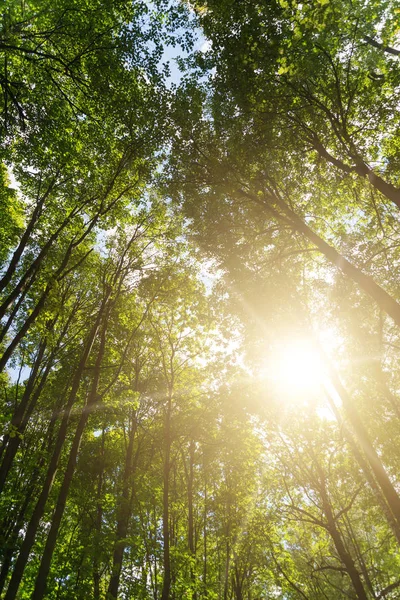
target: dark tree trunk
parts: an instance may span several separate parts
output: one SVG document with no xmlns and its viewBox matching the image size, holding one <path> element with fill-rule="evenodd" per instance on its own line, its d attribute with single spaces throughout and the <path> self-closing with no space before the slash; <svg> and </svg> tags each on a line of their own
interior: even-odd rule
<svg viewBox="0 0 400 600">
<path fill-rule="evenodd" d="M 34 543 L 38 527 L 45 510 L 46 503 L 52 487 L 56 473 L 59 459 L 66 436 L 69 421 L 72 409 L 75 402 L 81 379 L 88 358 L 100 323 L 102 310 L 100 309 L 95 322 L 90 332 L 87 340 L 79 363 L 75 372 L 67 404 L 64 411 L 55 445 L 41 492 L 30 520 L 27 529 L 4 600 L 14 600 L 15 598 L 29 557 L 30 551 Z"/>
<path fill-rule="evenodd" d="M 30 375 L 27 385 L 20 403 L 16 409 L 12 418 L 11 423 L 16 432 L 15 436 L 5 440 L 4 446 L 6 446 L 5 454 L 0 469 L 0 495 L 3 489 L 5 481 L 21 442 L 22 437 L 28 424 L 30 418 L 43 389 L 54 362 L 58 348 L 67 330 L 70 320 L 69 318 L 56 344 L 45 362 L 45 367 L 38 382 L 36 380 L 39 367 L 44 367 L 41 363 L 46 345 L 46 340 L 42 343 L 38 355 L 37 359 Z"/>
<path fill-rule="evenodd" d="M 100 461 L 100 469 L 97 486 L 97 506 L 96 510 L 95 533 L 94 553 L 93 562 L 93 596 L 94 600 L 100 600 L 100 581 L 101 577 L 100 572 L 99 562 L 100 538 L 102 526 L 103 511 L 102 502 L 102 496 L 104 476 L 104 470 L 105 466 L 104 461 L 105 431 L 103 426 L 101 440 L 101 450 L 99 459 Z"/>
<path fill-rule="evenodd" d="M 36 579 L 34 590 L 30 600 L 41 600 L 46 592 L 48 575 L 61 521 L 64 511 L 70 486 L 76 466 L 77 458 L 82 437 L 89 415 L 98 399 L 98 387 L 100 378 L 101 364 L 104 356 L 107 326 L 107 322 L 110 311 L 110 304 L 104 311 L 104 317 L 100 340 L 99 348 L 95 364 L 93 381 L 86 404 L 81 414 L 75 433 L 66 468 L 57 501 L 46 543 Z"/>
<path fill-rule="evenodd" d="M 25 495 L 25 498 L 20 508 L 10 535 L 6 538 L 6 546 L 4 552 L 0 574 L 0 594 L 2 593 L 17 545 L 18 537 L 20 531 L 24 525 L 25 521 L 25 515 L 32 497 L 35 491 L 40 470 L 44 461 L 42 458 L 33 471 L 30 483 L 27 488 Z"/>
<path fill-rule="evenodd" d="M 391 529 L 399 544 L 400 544 L 400 526 L 384 497 L 382 491 L 377 482 L 374 476 L 369 463 L 364 457 L 364 455 L 358 446 L 351 432 L 342 418 L 331 397 L 327 394 L 329 403 L 335 415 L 339 425 L 350 447 L 353 454 L 373 492 L 377 502 L 386 518 Z"/>
<path fill-rule="evenodd" d="M 230 547 L 229 542 L 226 542 L 225 564 L 224 577 L 224 583 L 223 600 L 228 600 L 229 582 L 230 557 Z"/>
<path fill-rule="evenodd" d="M 275 195 L 272 199 L 289 219 L 297 231 L 307 237 L 330 262 L 341 270 L 347 276 L 360 286 L 361 289 L 375 300 L 380 308 L 382 310 L 392 317 L 396 324 L 400 326 L 400 305 L 369 276 L 364 274 L 361 270 L 353 265 L 338 252 L 315 233 L 286 203 Z M 279 219 L 279 213 L 272 208 L 268 207 Z"/>
<path fill-rule="evenodd" d="M 328 496 L 326 488 L 323 473 L 320 476 L 320 490 L 322 501 L 323 510 L 327 520 L 327 525 L 326 527 L 332 539 L 339 556 L 351 580 L 358 599 L 359 600 L 368 600 L 368 596 L 365 590 L 359 574 L 353 559 L 345 547 L 340 533 L 337 527 Z"/>
<path fill-rule="evenodd" d="M 25 411 L 35 384 L 39 370 L 42 365 L 42 361 L 46 346 L 46 341 L 42 341 L 39 346 L 25 389 L 20 402 L 14 411 L 11 421 L 11 427 L 19 433 L 19 428 Z M 0 457 L 2 456 L 8 444 L 12 438 L 8 435 L 5 435 L 0 450 Z M 5 475 L 3 473 L 3 462 L 0 468 L 0 494 L 4 483 Z"/>
<path fill-rule="evenodd" d="M 392 184 L 387 182 L 378 175 L 361 160 L 360 160 L 356 166 L 349 166 L 339 159 L 332 156 L 321 143 L 315 135 L 312 140 L 310 140 L 318 154 L 336 167 L 346 173 L 356 173 L 362 177 L 367 176 L 371 185 L 392 202 L 400 209 L 400 189 L 396 187 Z"/>
<path fill-rule="evenodd" d="M 163 561 L 164 573 L 161 600 L 170 600 L 171 575 L 170 552 L 170 539 L 169 516 L 169 483 L 170 473 L 171 433 L 171 423 L 172 401 L 172 390 L 170 387 L 165 415 L 164 438 L 164 456 L 163 479 Z"/>
<path fill-rule="evenodd" d="M 107 600 L 116 600 L 118 595 L 123 558 L 124 551 L 126 546 L 125 540 L 127 535 L 132 509 L 132 494 L 131 489 L 133 469 L 132 460 L 133 462 L 133 455 L 134 441 L 137 427 L 136 414 L 133 413 L 130 427 L 127 451 L 126 450 L 122 489 L 122 493 L 118 503 L 116 535 L 116 539 L 114 547 L 112 563 L 112 573 L 109 584 L 107 594 Z"/>
<path fill-rule="evenodd" d="M 206 469 L 205 464 L 205 460 L 203 459 L 204 483 L 204 500 L 203 523 L 203 578 L 203 595 L 206 595 L 207 589 L 207 562 L 208 558 L 207 537 L 207 515 L 208 505 L 207 482 Z"/>
<path fill-rule="evenodd" d="M 190 576 L 192 588 L 193 599 L 196 600 L 197 596 L 196 589 L 195 563 L 196 557 L 195 537 L 194 522 L 193 492 L 194 480 L 194 457 L 195 445 L 192 439 L 189 446 L 189 460 L 188 483 L 188 543 L 191 560 L 190 569 Z"/>
<path fill-rule="evenodd" d="M 12 340 L 0 359 L 0 374 L 4 369 L 13 353 L 25 336 L 31 326 L 34 323 L 44 307 L 48 297 L 56 281 L 60 281 L 72 270 L 82 263 L 91 251 L 90 249 L 77 264 L 72 267 L 68 268 L 68 266 L 73 250 L 80 245 L 89 234 L 97 222 L 99 215 L 97 217 L 93 219 L 80 236 L 79 238 L 71 241 L 63 257 L 63 260 L 44 290 L 32 311 L 26 318 L 21 327 Z"/>
<path fill-rule="evenodd" d="M 6 272 L 0 281 L 0 292 L 2 292 L 11 280 L 15 272 L 17 266 L 29 240 L 33 230 L 42 212 L 44 203 L 54 187 L 56 180 L 54 179 L 49 185 L 45 193 L 39 198 L 33 211 L 29 222 L 27 225 L 23 235 L 18 246 L 14 252 Z"/>
<path fill-rule="evenodd" d="M 400 527 L 400 498 L 388 476 L 381 460 L 375 449 L 354 405 L 346 391 L 334 369 L 330 366 L 330 376 L 334 386 L 342 401 L 346 413 L 362 449 L 379 485 L 391 511 L 395 518 L 397 523 L 397 527 Z"/>
<path fill-rule="evenodd" d="M 2 319 L 5 315 L 9 306 L 14 302 L 22 291 L 25 295 L 29 290 L 36 277 L 42 263 L 46 257 L 52 245 L 71 221 L 87 203 L 87 201 L 78 206 L 71 210 L 71 211 L 49 238 L 41 249 L 39 253 L 26 270 L 25 272 L 9 294 L 2 302 L 0 306 L 0 319 Z"/>
<path fill-rule="evenodd" d="M 321 238 L 297 215 L 281 197 L 273 192 L 267 192 L 263 200 L 256 195 L 249 192 L 241 188 L 239 193 L 250 199 L 270 213 L 273 217 L 287 225 L 291 226 L 294 230 L 303 235 L 327 258 L 329 262 L 338 268 L 353 281 L 368 295 L 374 299 L 381 310 L 389 315 L 399 327 L 400 325 L 400 304 L 382 288 L 369 276 L 365 274 L 346 259 L 340 253 Z M 274 207 L 280 208 L 281 212 Z"/>
</svg>

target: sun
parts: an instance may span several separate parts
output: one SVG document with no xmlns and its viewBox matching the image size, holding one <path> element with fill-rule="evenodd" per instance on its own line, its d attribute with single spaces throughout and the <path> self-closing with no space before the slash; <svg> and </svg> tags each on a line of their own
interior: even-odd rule
<svg viewBox="0 0 400 600">
<path fill-rule="evenodd" d="M 278 393 L 294 398 L 304 398 L 318 393 L 326 378 L 325 369 L 321 358 L 317 350 L 310 341 L 303 339 L 293 339 L 295 340 L 283 341 L 275 346 L 262 367 L 261 374 L 264 378 L 266 376 Z"/>
</svg>

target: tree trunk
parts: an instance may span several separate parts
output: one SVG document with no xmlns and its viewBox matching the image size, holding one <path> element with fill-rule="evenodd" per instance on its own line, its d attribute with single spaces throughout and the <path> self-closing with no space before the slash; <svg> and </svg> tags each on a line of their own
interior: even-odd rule
<svg viewBox="0 0 400 600">
<path fill-rule="evenodd" d="M 354 587 L 358 600 L 368 600 L 368 596 L 365 590 L 356 566 L 351 556 L 346 549 L 343 542 L 342 537 L 336 525 L 335 519 L 333 515 L 325 484 L 324 476 L 319 468 L 320 474 L 320 490 L 323 508 L 327 521 L 327 529 L 332 538 L 340 559 L 345 567 Z"/>
<path fill-rule="evenodd" d="M 132 494 L 130 489 L 133 470 L 132 466 L 134 441 L 137 427 L 136 414 L 133 413 L 130 427 L 127 451 L 126 453 L 123 480 L 122 493 L 118 503 L 116 535 L 116 540 L 114 546 L 112 568 L 112 572 L 107 593 L 107 600 L 116 600 L 118 595 L 124 550 L 126 546 L 125 540 L 127 535 L 132 507 Z"/>
<path fill-rule="evenodd" d="M 375 300 L 380 308 L 390 316 L 396 324 L 400 326 L 400 305 L 369 276 L 365 275 L 361 270 L 353 265 L 338 252 L 321 238 L 282 200 L 277 195 L 270 199 L 276 202 L 277 206 L 281 209 L 291 222 L 296 230 L 307 237 L 330 262 L 341 270 L 346 275 L 360 286 L 361 289 Z M 280 214 L 271 207 L 266 206 L 279 220 Z"/>
<path fill-rule="evenodd" d="M 203 577 L 203 595 L 206 596 L 207 590 L 207 562 L 208 558 L 207 551 L 207 507 L 208 500 L 207 487 L 207 478 L 206 476 L 205 461 L 203 457 L 203 470 L 205 475 L 204 484 L 204 500 L 203 523 Z"/>
<path fill-rule="evenodd" d="M 52 487 L 56 473 L 59 459 L 66 436 L 69 420 L 73 406 L 75 402 L 81 379 L 88 358 L 100 323 L 102 313 L 102 309 L 100 309 L 95 322 L 90 332 L 77 368 L 73 380 L 67 404 L 63 413 L 62 420 L 53 452 L 42 489 L 29 523 L 27 529 L 4 600 L 14 600 L 15 598 L 29 557 L 30 551 L 34 543 L 38 527 L 45 510 L 46 503 Z"/>
<path fill-rule="evenodd" d="M 230 548 L 228 540 L 226 543 L 225 568 L 224 575 L 224 583 L 223 600 L 228 600 L 229 582 L 230 557 Z"/>
<path fill-rule="evenodd" d="M 45 193 L 39 198 L 33 211 L 29 222 L 27 225 L 23 235 L 18 246 L 14 252 L 6 272 L 0 281 L 0 291 L 1 293 L 11 280 L 20 259 L 31 236 L 33 230 L 37 222 L 41 215 L 44 203 L 54 187 L 56 179 L 54 179 L 49 185 Z"/>
<path fill-rule="evenodd" d="M 26 385 L 20 402 L 14 411 L 10 424 L 13 430 L 19 433 L 18 429 L 23 417 L 23 415 L 28 404 L 30 396 L 34 387 L 39 370 L 42 365 L 42 361 L 46 346 L 46 341 L 44 340 L 39 344 L 39 348 L 37 353 Z M 6 449 L 8 444 L 12 438 L 7 433 L 4 437 L 0 450 L 0 459 Z M 3 468 L 3 463 L 0 468 L 0 494 L 2 489 L 5 477 L 2 472 Z"/>
<path fill-rule="evenodd" d="M 172 390 L 170 386 L 165 416 L 164 439 L 164 456 L 163 479 L 163 560 L 164 574 L 161 600 L 170 600 L 171 575 L 170 552 L 170 540 L 169 517 L 169 487 L 170 465 L 171 441 L 171 423 L 172 401 Z"/>
<path fill-rule="evenodd" d="M 396 519 L 397 527 L 400 527 L 400 498 L 395 489 L 388 476 L 381 460 L 374 448 L 367 431 L 364 426 L 354 405 L 341 382 L 336 372 L 328 362 L 330 374 L 333 384 L 338 394 L 342 401 L 345 412 L 348 417 L 358 441 L 375 476 L 376 480 L 379 485 L 391 511 Z"/>
<path fill-rule="evenodd" d="M 391 529 L 400 546 L 400 526 L 389 506 L 374 476 L 370 466 L 366 461 L 356 442 L 352 434 L 343 420 L 329 393 L 327 391 L 326 393 L 329 403 L 334 413 L 340 427 L 350 447 L 352 452 L 373 492 L 378 504 L 386 518 Z"/>
<path fill-rule="evenodd" d="M 360 158 L 358 166 L 350 166 L 344 163 L 341 160 L 334 157 L 329 153 L 316 136 L 315 136 L 310 140 L 318 154 L 339 169 L 348 174 L 355 173 L 362 177 L 367 176 L 371 185 L 392 202 L 400 209 L 400 189 L 396 187 L 392 184 L 387 182 L 378 175 L 371 169 Z"/>
<path fill-rule="evenodd" d="M 6 545 L 0 573 L 0 594 L 2 593 L 12 561 L 13 556 L 17 547 L 17 543 L 20 530 L 23 528 L 25 521 L 25 514 L 32 498 L 36 490 L 37 479 L 40 473 L 40 470 L 44 461 L 44 454 L 42 454 L 41 458 L 33 471 L 30 483 L 26 491 L 24 500 L 20 508 L 12 530 L 10 534 L 6 539 Z"/>
<path fill-rule="evenodd" d="M 22 291 L 25 293 L 29 290 L 36 277 L 41 265 L 52 245 L 71 221 L 72 219 L 87 202 L 85 202 L 71 210 L 64 220 L 52 234 L 41 249 L 39 253 L 29 266 L 21 278 L 8 295 L 2 302 L 0 306 L 0 320 L 4 317 L 8 308 L 14 301 Z"/>
<path fill-rule="evenodd" d="M 294 230 L 303 235 L 327 258 L 329 262 L 341 270 L 342 272 L 359 285 L 362 290 L 375 300 L 381 310 L 387 313 L 394 321 L 400 327 L 400 304 L 382 288 L 369 276 L 365 274 L 346 259 L 340 253 L 321 238 L 297 215 L 275 192 L 266 192 L 264 201 L 258 197 L 258 196 L 243 189 L 239 189 L 240 194 L 250 199 L 258 205 L 261 206 L 279 221 L 289 224 Z M 282 213 L 274 207 L 275 206 L 281 209 Z"/>
<path fill-rule="evenodd" d="M 44 290 L 31 313 L 26 318 L 21 327 L 12 340 L 0 359 L 0 373 L 3 371 L 13 353 L 25 336 L 31 326 L 35 321 L 44 307 L 48 297 L 56 281 L 62 280 L 71 269 L 67 269 L 73 250 L 81 244 L 91 231 L 98 219 L 98 214 L 97 218 L 92 220 L 77 240 L 72 240 L 69 245 L 64 255 L 62 262 L 54 274 L 51 280 L 49 280 Z M 90 249 L 84 256 L 73 268 L 75 268 L 82 263 L 91 251 Z"/>
<path fill-rule="evenodd" d="M 98 477 L 97 490 L 97 504 L 95 528 L 94 554 L 93 561 L 93 596 L 94 600 L 100 600 L 100 581 L 101 577 L 100 573 L 99 562 L 100 537 L 102 526 L 103 511 L 102 500 L 102 496 L 104 476 L 104 469 L 105 465 L 104 460 L 105 432 L 104 426 L 103 426 L 101 439 L 100 466 L 100 472 Z"/>
<path fill-rule="evenodd" d="M 28 424 L 30 418 L 42 391 L 55 360 L 57 352 L 62 341 L 68 331 L 69 325 L 75 313 L 71 312 L 59 336 L 57 341 L 45 363 L 45 367 L 38 384 L 31 394 L 35 381 L 33 377 L 31 386 L 30 384 L 32 372 L 21 402 L 15 411 L 11 421 L 12 426 L 16 429 L 17 434 L 12 438 L 5 440 L 6 450 L 4 458 L 0 468 L 0 495 L 5 481 L 21 442 L 22 437 Z M 47 344 L 45 339 L 44 344 Z"/>
<path fill-rule="evenodd" d="M 188 544 L 191 561 L 190 566 L 190 575 L 193 597 L 194 600 L 197 598 L 196 585 L 196 574 L 195 576 L 196 568 L 196 551 L 195 542 L 194 519 L 193 494 L 194 478 L 194 466 L 195 444 L 192 438 L 189 447 L 189 461 L 188 484 Z"/>
<path fill-rule="evenodd" d="M 69 490 L 76 465 L 77 458 L 82 437 L 89 415 L 98 398 L 98 388 L 100 376 L 101 364 L 104 356 L 107 326 L 107 322 L 111 307 L 109 303 L 104 312 L 104 317 L 100 340 L 99 348 L 95 364 L 93 381 L 86 404 L 81 414 L 75 433 L 66 468 L 61 486 L 46 543 L 36 579 L 34 590 L 30 600 L 41 600 L 46 592 L 48 575 L 61 521 L 64 511 Z"/>
</svg>

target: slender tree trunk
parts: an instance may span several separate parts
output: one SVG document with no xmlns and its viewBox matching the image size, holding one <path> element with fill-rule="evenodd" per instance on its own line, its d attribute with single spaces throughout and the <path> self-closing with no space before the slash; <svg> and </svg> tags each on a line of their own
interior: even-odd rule
<svg viewBox="0 0 400 600">
<path fill-rule="evenodd" d="M 357 539 L 349 518 L 348 514 L 344 514 L 343 517 L 346 529 L 353 546 L 364 580 L 368 589 L 373 597 L 376 598 L 374 589 L 367 566 L 365 562 L 363 554 L 357 541 Z"/>
<path fill-rule="evenodd" d="M 8 440 L 4 457 L 0 469 L 0 495 L 3 489 L 6 479 L 20 445 L 22 437 L 26 429 L 27 425 L 45 384 L 54 362 L 58 345 L 51 353 L 46 362 L 46 366 L 35 389 L 32 391 L 34 379 L 32 381 L 32 385 L 28 384 L 23 397 L 12 418 L 11 425 L 16 429 L 16 435 Z M 62 338 L 60 337 L 58 343 L 60 343 Z"/>
<path fill-rule="evenodd" d="M 356 173 L 362 177 L 366 176 L 373 187 L 392 202 L 400 209 L 400 189 L 396 187 L 392 184 L 384 180 L 371 169 L 361 159 L 356 166 L 349 166 L 339 159 L 335 158 L 329 153 L 316 136 L 310 141 L 320 156 L 347 174 Z"/>
<path fill-rule="evenodd" d="M 93 566 L 93 596 L 94 600 L 100 600 L 100 580 L 101 578 L 99 564 L 100 538 L 102 526 L 103 511 L 102 500 L 104 473 L 104 457 L 105 435 L 105 430 L 103 426 L 101 440 L 101 444 L 100 461 L 101 461 L 97 487 L 97 508 L 96 512 L 95 535 Z"/>
<path fill-rule="evenodd" d="M 51 280 L 50 279 L 32 311 L 26 318 L 21 327 L 12 340 L 0 359 L 0 374 L 4 369 L 13 353 L 24 338 L 30 327 L 34 323 L 44 307 L 48 297 L 53 288 L 56 281 L 62 280 L 71 269 L 67 269 L 73 251 L 85 239 L 93 228 L 98 219 L 98 215 L 96 220 L 94 218 L 77 240 L 71 241 L 64 255 L 62 262 L 54 274 Z M 91 251 L 91 249 L 73 268 L 75 268 L 82 263 Z"/>
<path fill-rule="evenodd" d="M 342 401 L 345 412 L 351 424 L 357 439 L 364 453 L 379 486 L 396 520 L 398 528 L 400 526 L 400 498 L 388 476 L 381 460 L 375 449 L 354 405 L 346 390 L 342 384 L 336 372 L 327 360 L 326 362 L 329 367 L 331 380 L 338 394 Z"/>
<path fill-rule="evenodd" d="M 38 272 L 42 263 L 46 257 L 51 247 L 76 214 L 88 203 L 86 201 L 79 206 L 75 207 L 67 216 L 49 238 L 41 249 L 39 253 L 26 270 L 25 272 L 9 294 L 2 302 L 0 306 L 0 319 L 2 319 L 5 315 L 9 306 L 16 300 L 19 294 L 23 291 L 25 295 L 29 290 L 36 278 Z"/>
<path fill-rule="evenodd" d="M 52 285 L 48 284 L 45 289 L 32 312 L 29 315 L 20 329 L 16 334 L 12 340 L 0 359 L 0 373 L 3 371 L 12 355 L 15 350 L 25 336 L 31 325 L 33 324 L 40 313 L 44 306 L 48 296 L 52 288 Z"/>
<path fill-rule="evenodd" d="M 21 402 L 16 409 L 12 418 L 11 424 L 16 431 L 16 435 L 12 438 L 6 437 L 4 445 L 7 444 L 4 458 L 0 468 L 0 495 L 3 489 L 5 481 L 21 442 L 21 440 L 47 379 L 55 360 L 57 352 L 62 341 L 68 331 L 69 324 L 71 323 L 74 314 L 72 311 L 59 336 L 57 341 L 45 363 L 45 367 L 40 379 L 35 388 L 34 387 L 37 371 L 31 374 Z M 38 366 L 41 366 L 41 359 L 43 355 L 44 349 L 38 362 Z M 46 340 L 42 343 L 46 346 Z M 30 383 L 32 374 L 32 384 Z"/>
<path fill-rule="evenodd" d="M 28 294 L 29 288 L 27 286 L 20 295 L 17 301 L 14 305 L 12 309 L 8 314 L 8 318 L 0 330 L 0 343 L 5 339 L 7 334 L 11 328 L 20 309 Z M 33 285 L 35 277 L 33 277 L 29 283 L 29 287 Z"/>
<path fill-rule="evenodd" d="M 324 480 L 324 475 L 320 474 L 320 490 L 323 508 L 327 521 L 327 530 L 331 536 L 339 556 L 351 580 L 358 599 L 359 600 L 368 600 L 368 596 L 365 590 L 356 566 L 351 556 L 345 547 L 340 533 L 337 527 L 335 519 L 333 515 Z"/>
<path fill-rule="evenodd" d="M 39 348 L 37 353 L 26 385 L 21 400 L 14 411 L 11 421 L 11 428 L 17 431 L 20 424 L 36 381 L 39 370 L 42 365 L 42 361 L 46 346 L 46 341 L 44 340 L 39 344 Z M 11 438 L 12 439 L 7 433 L 4 437 L 0 450 L 0 458 L 3 454 Z M 3 477 L 2 472 L 2 465 L 0 468 L 0 493 L 1 493 Z"/>
<path fill-rule="evenodd" d="M 190 566 L 190 575 L 193 597 L 194 600 L 197 598 L 195 569 L 196 553 L 195 541 L 194 520 L 193 497 L 194 473 L 194 459 L 195 445 L 192 439 L 189 446 L 189 461 L 188 484 L 188 544 L 191 561 Z"/>
<path fill-rule="evenodd" d="M 369 276 L 365 275 L 361 270 L 353 265 L 338 252 L 321 238 L 282 200 L 277 195 L 271 198 L 289 219 L 297 231 L 307 237 L 330 262 L 341 270 L 347 276 L 360 286 L 361 289 L 375 300 L 380 308 L 382 310 L 392 317 L 395 323 L 400 326 L 400 305 Z M 280 213 L 271 207 L 264 204 L 279 220 Z M 259 203 L 258 197 L 256 200 Z"/>
<path fill-rule="evenodd" d="M 45 193 L 39 198 L 33 211 L 29 222 L 27 225 L 23 235 L 18 246 L 14 252 L 6 272 L 0 281 L 0 293 L 7 286 L 15 272 L 17 266 L 29 240 L 33 230 L 42 212 L 44 203 L 54 187 L 56 180 L 55 178 L 50 183 Z"/>
<path fill-rule="evenodd" d="M 42 455 L 32 474 L 31 479 L 25 494 L 25 498 L 20 508 L 11 533 L 8 537 L 5 551 L 0 574 L 0 594 L 2 593 L 8 574 L 12 561 L 13 556 L 17 547 L 17 543 L 20 530 L 23 528 L 25 521 L 25 515 L 31 500 L 36 490 L 37 484 L 37 480 L 44 462 L 44 456 L 43 452 L 45 444 L 42 444 Z"/>
<path fill-rule="evenodd" d="M 48 575 L 61 521 L 64 511 L 69 490 L 72 480 L 76 465 L 77 458 L 82 437 L 90 413 L 98 398 L 98 388 L 100 376 L 101 364 L 104 356 L 107 326 L 107 322 L 110 311 L 110 303 L 104 312 L 104 319 L 100 339 L 100 343 L 95 366 L 93 381 L 86 404 L 81 414 L 75 433 L 66 468 L 61 486 L 47 539 L 38 572 L 33 593 L 30 600 L 41 600 L 46 592 Z"/>
<path fill-rule="evenodd" d="M 226 545 L 225 562 L 224 579 L 224 583 L 223 600 L 228 600 L 229 582 L 230 557 L 230 546 L 228 541 L 227 540 Z"/>
<path fill-rule="evenodd" d="M 118 503 L 116 535 L 116 540 L 114 546 L 112 566 L 112 573 L 109 584 L 107 595 L 107 600 L 116 600 L 118 595 L 124 550 L 126 546 L 125 540 L 127 535 L 132 507 L 132 494 L 130 489 L 133 469 L 132 466 L 134 442 L 137 427 L 136 414 L 133 413 L 130 427 L 127 450 L 125 458 L 125 462 L 123 478 L 122 493 Z"/>
<path fill-rule="evenodd" d="M 164 574 L 161 600 L 170 600 L 171 575 L 170 552 L 169 499 L 170 458 L 171 448 L 171 423 L 172 401 L 172 385 L 169 392 L 165 416 L 164 439 L 164 456 L 163 479 L 163 560 Z"/>
<path fill-rule="evenodd" d="M 289 224 L 295 230 L 305 236 L 330 262 L 356 283 L 364 292 L 375 300 L 380 309 L 388 314 L 394 321 L 400 327 L 400 304 L 373 280 L 370 276 L 366 275 L 357 267 L 356 267 L 345 258 L 335 249 L 316 234 L 278 195 L 271 193 L 266 194 L 265 200 L 261 200 L 258 196 L 240 188 L 240 193 L 244 196 L 253 200 L 256 204 L 260 205 L 271 214 L 279 221 Z M 281 209 L 282 213 L 274 207 L 275 206 Z"/>
<path fill-rule="evenodd" d="M 326 393 L 329 403 L 335 415 L 339 425 L 350 447 L 352 452 L 373 492 L 378 504 L 386 518 L 391 529 L 399 544 L 400 544 L 400 526 L 384 497 L 383 493 L 376 480 L 371 469 L 369 462 L 367 462 L 359 448 L 351 432 L 342 418 L 330 395 L 327 391 Z"/>
<path fill-rule="evenodd" d="M 63 413 L 61 424 L 41 492 L 30 520 L 27 529 L 4 600 L 14 600 L 15 598 L 29 557 L 30 551 L 34 543 L 38 527 L 45 510 L 46 503 L 54 481 L 62 448 L 66 437 L 68 425 L 72 409 L 75 402 L 81 379 L 88 358 L 100 323 L 102 312 L 101 308 L 89 334 L 79 363 L 75 372 L 67 404 Z"/>
<path fill-rule="evenodd" d="M 238 567 L 236 563 L 234 569 L 234 573 L 232 577 L 232 585 L 235 597 L 235 600 L 243 600 L 243 577 L 240 576 L 240 572 Z"/>
<path fill-rule="evenodd" d="M 204 456 L 203 458 L 203 470 L 205 474 L 204 485 L 204 500 L 203 523 L 203 578 L 203 595 L 206 596 L 207 592 L 207 562 L 208 558 L 207 537 L 207 520 L 208 502 L 207 485 L 207 481 Z"/>
</svg>

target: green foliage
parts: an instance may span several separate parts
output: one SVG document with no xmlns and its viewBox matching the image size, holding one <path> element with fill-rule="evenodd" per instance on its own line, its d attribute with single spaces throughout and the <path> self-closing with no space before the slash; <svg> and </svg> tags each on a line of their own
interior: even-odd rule
<svg viewBox="0 0 400 600">
<path fill-rule="evenodd" d="M 18 200 L 17 193 L 10 185 L 9 179 L 6 167 L 2 164 L 0 170 L 0 258 L 0 262 L 3 263 L 7 260 L 9 253 L 13 248 L 17 242 L 20 233 L 23 227 L 23 208 Z"/>
<path fill-rule="evenodd" d="M 4 599 L 107 600 L 111 598 L 215 600 L 397 598 L 400 542 L 398 328 L 386 315 L 388 302 L 399 304 L 399 89 L 398 3 L 331 0 L 259 2 L 224 0 L 201 2 L 74 0 L 14 2 L 5 2 L 0 28 L 0 155 L 0 340 L 0 586 Z M 305 338 L 324 347 L 324 368 L 315 360 L 315 385 L 301 390 L 299 370 L 286 358 L 285 382 L 276 361 L 282 345 Z M 167 56 L 177 52 L 182 80 L 170 82 Z M 195 47 L 196 26 L 201 27 L 207 43 L 201 51 Z M 384 298 L 369 291 L 378 284 Z"/>
</svg>

